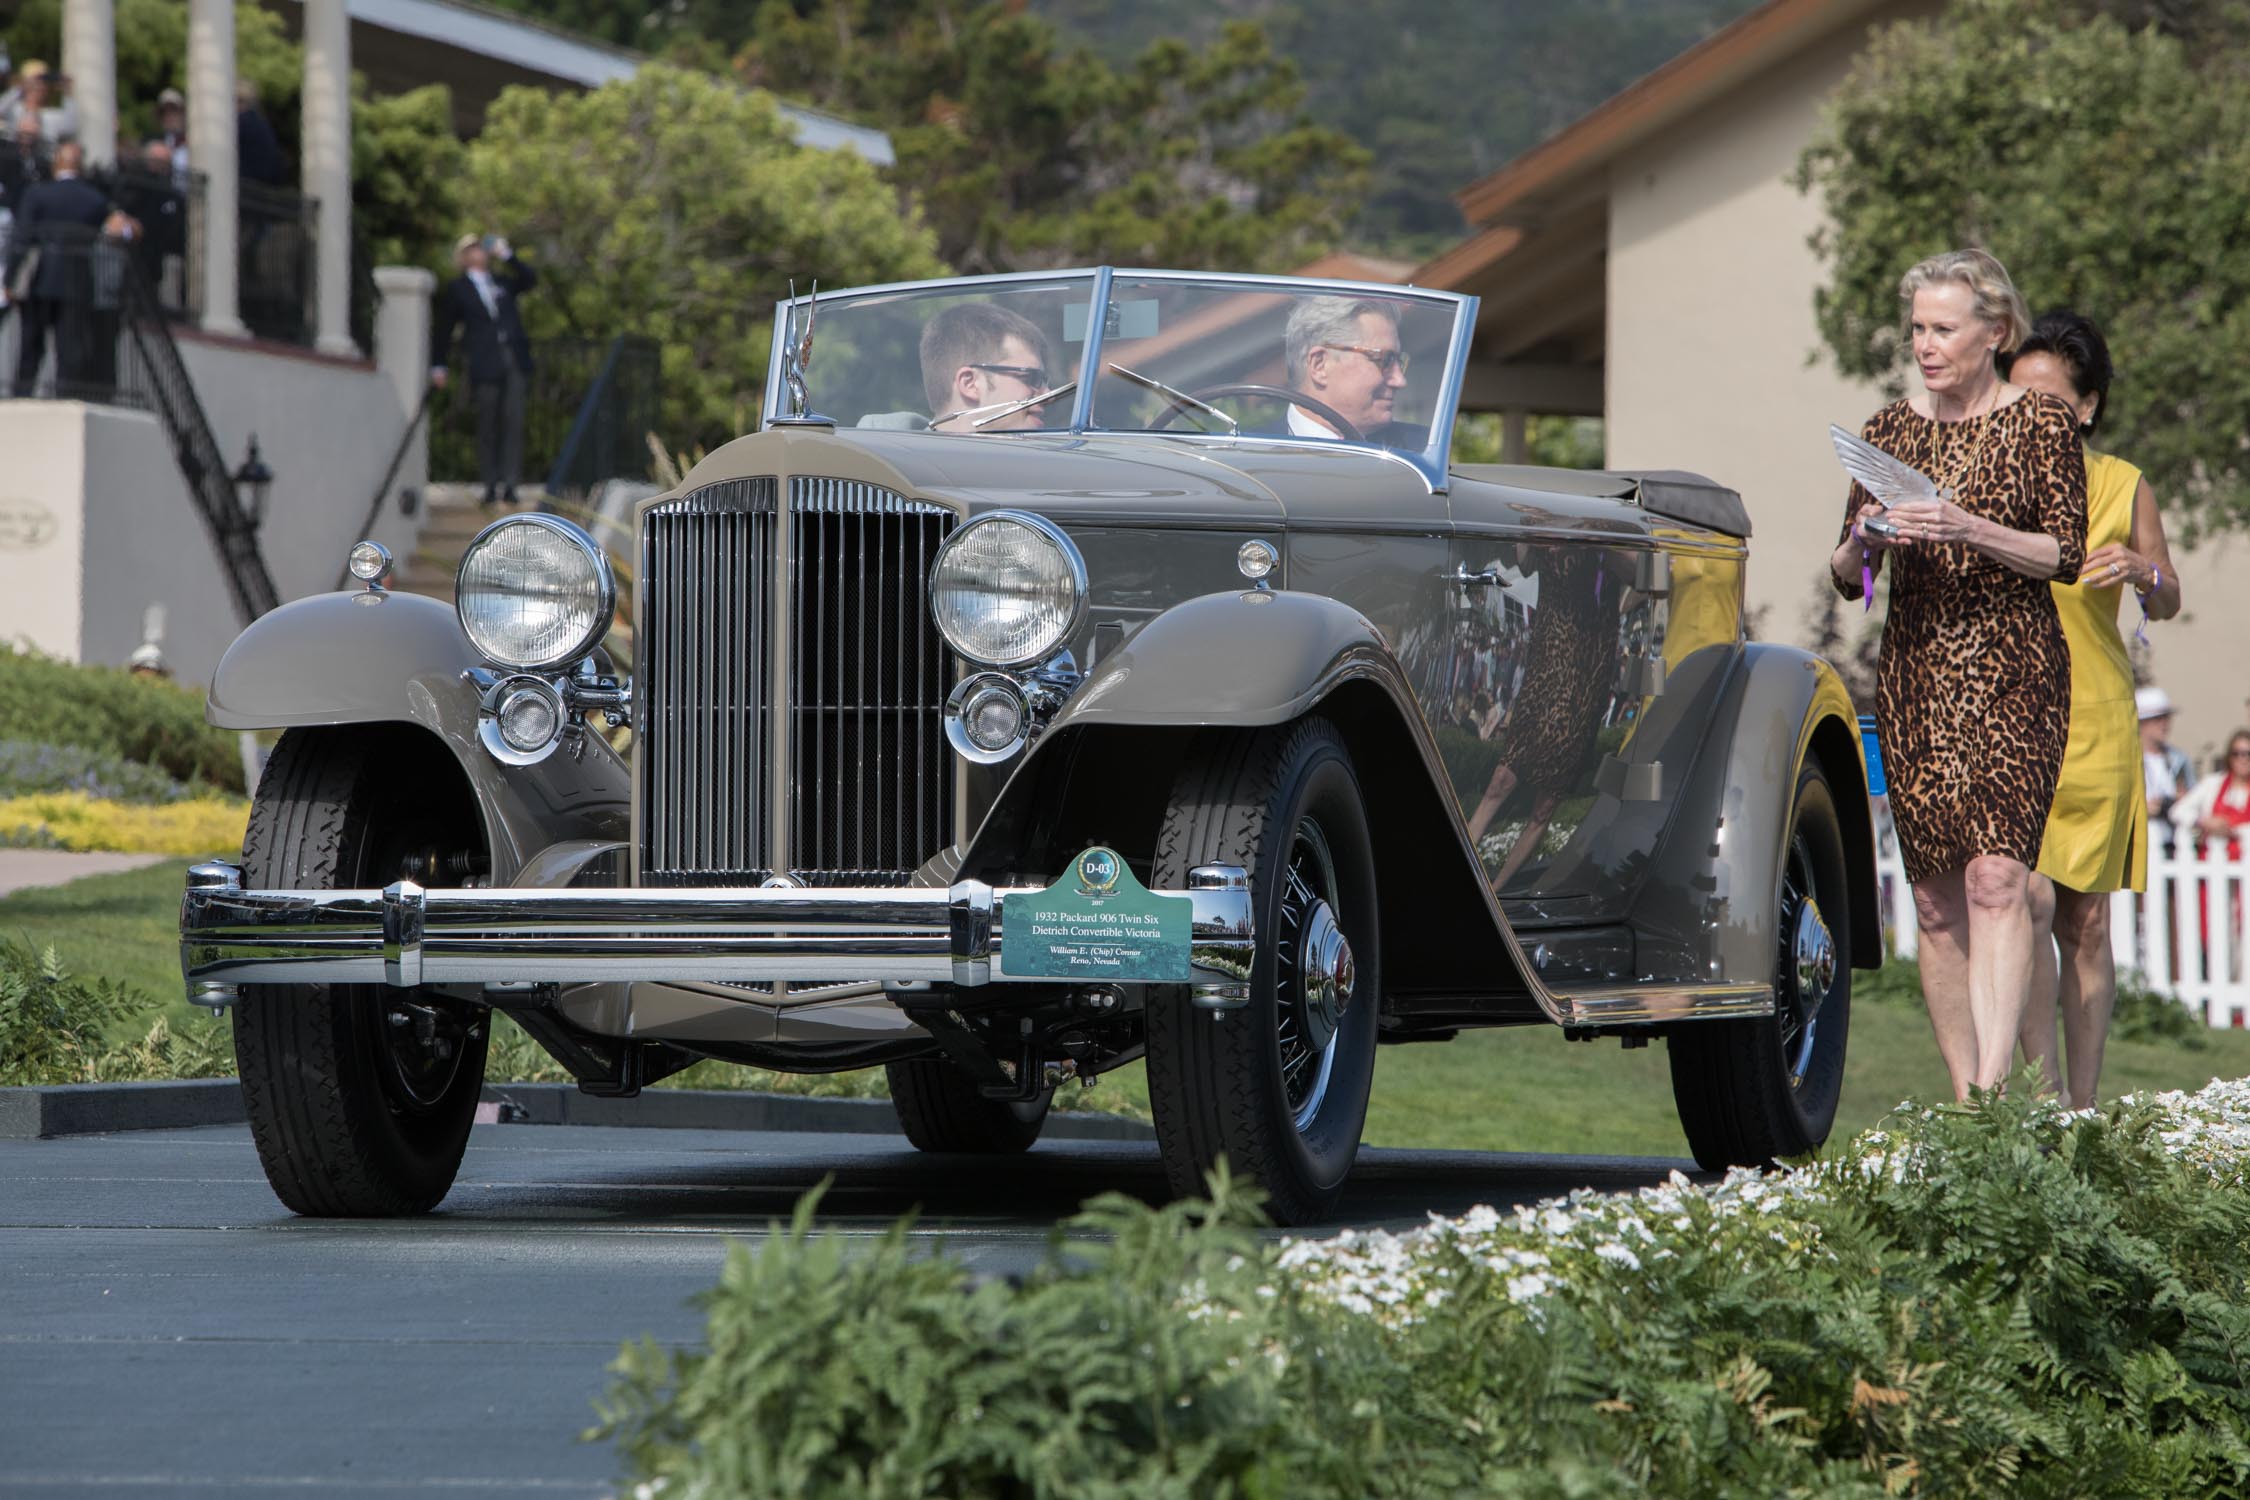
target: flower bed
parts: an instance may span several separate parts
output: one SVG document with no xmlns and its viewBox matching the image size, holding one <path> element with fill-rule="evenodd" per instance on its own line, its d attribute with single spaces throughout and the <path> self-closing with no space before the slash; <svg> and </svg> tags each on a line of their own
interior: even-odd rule
<svg viewBox="0 0 2250 1500">
<path fill-rule="evenodd" d="M 699 1351 L 627 1347 L 603 1422 L 646 1493 L 970 1494 L 1817 1494 L 2172 1495 L 2241 1492 L 2250 1472 L 2250 1085 L 2235 1081 L 2074 1115 L 2019 1094 L 1970 1107 L 1904 1108 L 1814 1166 L 1698 1184 L 1682 1177 L 1630 1195 L 1583 1192 L 1507 1213 L 1484 1210 L 1409 1232 L 1268 1243 L 1247 1228 L 1242 1192 L 1218 1176 L 1210 1206 L 1097 1201 L 1073 1227 L 1082 1231 L 1021 1285 L 981 1280 L 893 1235 L 866 1249 L 813 1233 L 809 1205 L 786 1234 L 731 1256 Z"/>
<path fill-rule="evenodd" d="M 198 857 L 216 854 L 229 855 L 241 848 L 250 804 L 242 798 L 214 796 L 184 797 L 154 805 L 93 796 L 74 790 L 0 799 L 0 846 L 130 852 Z"/>
</svg>

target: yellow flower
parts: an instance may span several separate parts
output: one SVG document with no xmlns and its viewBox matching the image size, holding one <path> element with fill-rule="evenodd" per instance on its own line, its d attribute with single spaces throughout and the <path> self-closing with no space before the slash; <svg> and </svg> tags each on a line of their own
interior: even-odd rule
<svg viewBox="0 0 2250 1500">
<path fill-rule="evenodd" d="M 0 843 L 43 842 L 41 835 L 67 850 L 137 852 L 197 857 L 240 850 L 250 806 L 245 799 L 213 796 L 161 805 L 139 805 L 92 797 L 78 790 L 0 799 Z"/>
</svg>

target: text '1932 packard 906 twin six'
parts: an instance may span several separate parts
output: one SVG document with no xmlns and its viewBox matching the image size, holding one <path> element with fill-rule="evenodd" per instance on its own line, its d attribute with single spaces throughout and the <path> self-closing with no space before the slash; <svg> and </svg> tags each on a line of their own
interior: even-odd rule
<svg viewBox="0 0 2250 1500">
<path fill-rule="evenodd" d="M 1820 1145 L 1837 1108 L 1853 969 L 1880 962 L 1871 830 L 1851 699 L 1822 660 L 1743 638 L 1747 517 L 1737 494 L 1696 476 L 1450 464 L 1475 301 L 1406 287 L 1105 269 L 881 287 L 791 300 L 779 314 L 761 431 L 725 445 L 639 509 L 619 566 L 567 519 L 513 514 L 486 528 L 461 561 L 456 609 L 385 589 L 381 548 L 354 549 L 365 590 L 305 598 L 260 619 L 227 653 L 209 696 L 215 724 L 284 731 L 261 780 L 241 863 L 195 866 L 183 904 L 183 971 L 196 1000 L 232 1007 L 240 1074 L 259 1152 L 282 1201 L 308 1215 L 418 1213 L 447 1194 L 475 1112 L 492 1010 L 510 1014 L 592 1092 L 625 1095 L 702 1057 L 804 1073 L 883 1066 L 904 1133 L 924 1151 L 1011 1152 L 1037 1138 L 1055 1086 L 1143 1058 L 1166 1175 L 1185 1194 L 1222 1158 L 1262 1187 L 1281 1222 L 1319 1218 L 1340 1194 L 1361 1137 L 1376 1047 L 1513 1024 L 1667 1044 L 1679 1116 L 1699 1162 L 1758 1164 Z M 630 574 L 628 666 L 614 575 Z"/>
</svg>

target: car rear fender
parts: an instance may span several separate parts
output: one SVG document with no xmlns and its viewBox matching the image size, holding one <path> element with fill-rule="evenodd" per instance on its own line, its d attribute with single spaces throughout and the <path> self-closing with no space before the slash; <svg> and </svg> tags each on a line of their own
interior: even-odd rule
<svg viewBox="0 0 2250 1500">
<path fill-rule="evenodd" d="M 1353 754 L 1377 847 L 1388 992 L 1472 997 L 1497 1016 L 1562 1019 L 1538 993 L 1471 854 L 1442 766 L 1407 678 L 1374 623 L 1325 595 L 1244 591 L 1201 596 L 1160 614 L 1104 659 L 1004 787 L 965 851 L 961 872 L 985 880 L 1047 879 L 1078 849 L 1100 842 L 1144 860 L 1154 846 L 1175 774 L 1201 734 L 1282 724 L 1317 711 L 1337 724 Z"/>
<path fill-rule="evenodd" d="M 621 840 L 629 837 L 630 771 L 599 734 L 588 733 L 578 755 L 562 748 L 534 767 L 503 767 L 483 749 L 477 738 L 478 693 L 463 674 L 481 663 L 449 606 L 405 592 L 316 594 L 284 605 L 253 622 L 227 650 L 214 675 L 206 717 L 221 728 L 248 730 L 392 723 L 414 724 L 439 740 L 461 770 L 479 807 L 494 883 L 508 884 L 537 851 L 562 840 Z"/>
<path fill-rule="evenodd" d="M 1820 765 L 1832 792 L 1843 833 L 1850 884 L 1851 965 L 1876 968 L 1884 957 L 1874 866 L 1874 837 L 1853 701 L 1832 667 L 1817 656 L 1784 645 L 1749 644 L 1713 710 L 1710 731 L 1632 910 L 1637 966 L 1644 976 L 1678 982 L 1772 983 L 1778 946 L 1777 899 L 1795 783 L 1808 759 Z"/>
</svg>

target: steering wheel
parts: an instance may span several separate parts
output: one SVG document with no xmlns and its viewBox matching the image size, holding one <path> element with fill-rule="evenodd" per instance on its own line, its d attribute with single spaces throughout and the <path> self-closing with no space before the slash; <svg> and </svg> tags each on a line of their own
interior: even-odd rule
<svg viewBox="0 0 2250 1500">
<path fill-rule="evenodd" d="M 1259 397 L 1279 400 L 1302 407 L 1335 429 L 1342 438 L 1355 442 L 1368 441 L 1357 427 L 1323 402 L 1292 389 L 1257 383 L 1230 383 L 1206 387 L 1190 393 L 1196 401 L 1207 401 L 1227 397 Z M 1151 430 L 1163 430 L 1182 410 L 1176 406 L 1169 409 L 1152 424 Z"/>
</svg>

